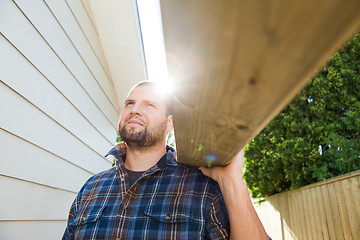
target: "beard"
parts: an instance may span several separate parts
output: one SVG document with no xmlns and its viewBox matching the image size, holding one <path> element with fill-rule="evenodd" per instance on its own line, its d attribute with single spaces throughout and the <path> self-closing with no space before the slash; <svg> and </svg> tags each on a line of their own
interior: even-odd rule
<svg viewBox="0 0 360 240">
<path fill-rule="evenodd" d="M 167 121 L 161 122 L 154 126 L 150 127 L 144 125 L 144 128 L 138 129 L 133 128 L 133 127 L 126 124 L 129 120 L 125 122 L 125 124 L 119 124 L 119 134 L 122 140 L 131 148 L 138 150 L 143 150 L 148 149 L 165 140 L 166 133 Z"/>
</svg>

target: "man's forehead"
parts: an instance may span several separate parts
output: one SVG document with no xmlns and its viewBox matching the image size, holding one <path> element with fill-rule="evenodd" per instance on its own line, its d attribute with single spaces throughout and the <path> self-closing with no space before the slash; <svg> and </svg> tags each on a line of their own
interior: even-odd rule
<svg viewBox="0 0 360 240">
<path fill-rule="evenodd" d="M 134 100 L 153 101 L 158 101 L 162 102 L 164 99 L 163 95 L 153 86 L 138 86 L 130 91 L 128 95 L 126 100 Z"/>
</svg>

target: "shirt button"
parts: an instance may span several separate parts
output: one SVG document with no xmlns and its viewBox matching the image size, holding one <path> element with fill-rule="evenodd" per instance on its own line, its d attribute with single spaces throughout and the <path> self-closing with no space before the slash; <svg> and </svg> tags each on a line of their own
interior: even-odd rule
<svg viewBox="0 0 360 240">
<path fill-rule="evenodd" d="M 166 215 L 165 218 L 166 220 L 170 220 L 170 216 Z"/>
<path fill-rule="evenodd" d="M 128 206 L 126 205 L 128 204 L 124 205 L 123 209 L 126 210 Z"/>
<path fill-rule="evenodd" d="M 125 180 L 125 178 L 121 178 L 121 181 L 124 182 Z"/>
</svg>

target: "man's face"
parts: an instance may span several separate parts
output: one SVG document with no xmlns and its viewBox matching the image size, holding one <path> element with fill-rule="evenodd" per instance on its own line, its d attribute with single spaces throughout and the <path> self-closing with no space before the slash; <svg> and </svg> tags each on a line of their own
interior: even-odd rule
<svg viewBox="0 0 360 240">
<path fill-rule="evenodd" d="M 124 109 L 122 113 L 119 125 L 119 130 L 120 136 L 130 147 L 138 149 L 144 149 L 149 148 L 157 144 L 163 142 L 165 145 L 165 140 L 166 134 L 172 130 L 172 121 L 171 116 L 166 116 L 165 111 L 165 105 L 161 96 L 153 87 L 145 86 L 138 86 L 129 95 L 126 100 Z"/>
</svg>

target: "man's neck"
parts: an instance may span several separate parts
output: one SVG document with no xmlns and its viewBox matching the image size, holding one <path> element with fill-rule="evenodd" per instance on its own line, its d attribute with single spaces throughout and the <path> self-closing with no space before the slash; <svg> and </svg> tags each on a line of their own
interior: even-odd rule
<svg viewBox="0 0 360 240">
<path fill-rule="evenodd" d="M 147 170 L 156 164 L 165 153 L 166 155 L 166 150 L 165 143 L 160 143 L 155 146 L 145 150 L 141 150 L 133 149 L 128 146 L 127 148 L 126 155 L 126 159 L 124 164 L 127 169 L 133 171 L 145 171 Z"/>
</svg>

